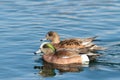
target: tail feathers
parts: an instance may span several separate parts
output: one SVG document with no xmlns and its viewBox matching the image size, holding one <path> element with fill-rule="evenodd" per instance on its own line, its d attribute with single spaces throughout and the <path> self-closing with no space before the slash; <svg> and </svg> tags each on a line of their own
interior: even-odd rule
<svg viewBox="0 0 120 80">
<path fill-rule="evenodd" d="M 97 54 L 95 53 L 90 52 L 86 54 L 89 56 L 100 56 L 100 54 Z"/>
<path fill-rule="evenodd" d="M 85 45 L 84 46 L 89 48 L 90 47 L 94 45 L 92 42 L 85 42 L 81 45 Z"/>
<path fill-rule="evenodd" d="M 93 37 L 87 38 L 93 41 L 94 40 L 99 36 L 95 36 Z"/>
<path fill-rule="evenodd" d="M 95 40 L 96 37 L 99 37 L 97 36 L 92 37 L 83 39 L 81 39 L 83 45 L 88 45 L 89 46 L 93 44 L 92 41 Z"/>
<path fill-rule="evenodd" d="M 97 38 L 99 36 L 93 36 L 95 37 L 83 38 L 77 38 L 75 39 L 81 42 L 81 40 L 84 44 L 86 42 L 91 42 Z"/>
<path fill-rule="evenodd" d="M 103 47 L 93 44 L 95 43 L 89 42 L 83 42 L 82 45 L 84 45 L 87 49 L 88 47 L 90 51 L 95 51 L 100 50 L 104 50 L 108 49 Z"/>
<path fill-rule="evenodd" d="M 90 50 L 96 51 L 97 50 L 105 50 L 106 48 L 100 46 L 94 45 L 90 47 Z"/>
<path fill-rule="evenodd" d="M 91 42 L 97 38 L 99 36 L 96 36 L 92 37 L 83 39 L 83 41 L 90 42 Z"/>
<path fill-rule="evenodd" d="M 92 44 L 90 40 L 90 42 L 86 41 L 84 41 L 83 40 L 82 45 L 86 46 L 86 47 L 91 45 Z"/>
</svg>

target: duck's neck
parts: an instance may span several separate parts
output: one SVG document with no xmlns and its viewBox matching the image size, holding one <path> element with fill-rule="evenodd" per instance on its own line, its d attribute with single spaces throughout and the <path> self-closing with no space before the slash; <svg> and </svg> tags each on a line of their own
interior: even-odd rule
<svg viewBox="0 0 120 80">
<path fill-rule="evenodd" d="M 46 54 L 53 54 L 57 51 L 56 50 L 53 45 L 49 44 L 46 46 L 50 47 L 43 52 Z"/>
<path fill-rule="evenodd" d="M 56 52 L 51 49 L 48 50 L 44 53 L 47 54 L 54 54 Z"/>
<path fill-rule="evenodd" d="M 58 37 L 55 37 L 52 41 L 52 43 L 59 43 L 60 41 L 59 35 Z"/>
<path fill-rule="evenodd" d="M 51 54 L 55 54 L 55 51 L 51 50 L 48 51 L 44 54 L 48 55 Z"/>
</svg>

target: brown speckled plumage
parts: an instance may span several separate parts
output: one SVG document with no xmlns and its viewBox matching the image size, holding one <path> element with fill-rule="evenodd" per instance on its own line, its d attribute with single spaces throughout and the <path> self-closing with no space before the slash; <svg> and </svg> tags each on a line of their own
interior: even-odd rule
<svg viewBox="0 0 120 80">
<path fill-rule="evenodd" d="M 75 39 L 66 39 L 68 40 L 60 41 L 60 43 L 58 43 L 58 46 L 61 48 L 84 48 L 84 45 L 82 45 L 82 42 Z"/>
<path fill-rule="evenodd" d="M 88 38 L 84 38 L 80 39 L 82 38 L 77 38 L 67 39 L 60 41 L 60 37 L 59 37 L 58 33 L 57 33 L 53 31 L 49 31 L 46 36 L 46 39 L 51 41 L 51 44 L 55 46 L 54 47 L 57 49 L 62 48 L 81 48 L 79 49 L 84 48 L 88 48 L 92 50 L 92 51 L 95 50 L 103 50 L 103 48 L 96 45 L 92 42 L 94 40 L 96 40 L 94 39 L 98 36 Z"/>
</svg>

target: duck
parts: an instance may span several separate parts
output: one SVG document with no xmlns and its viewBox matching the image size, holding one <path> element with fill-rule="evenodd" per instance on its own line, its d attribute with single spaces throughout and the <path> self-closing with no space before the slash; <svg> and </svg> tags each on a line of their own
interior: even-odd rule
<svg viewBox="0 0 120 80">
<path fill-rule="evenodd" d="M 51 31 L 50 31 L 46 34 L 46 38 L 45 39 L 41 39 L 41 41 L 48 40 L 50 41 L 53 46 L 57 49 L 62 48 L 80 48 L 78 49 L 85 48 L 89 48 L 89 50 L 94 51 L 92 52 L 100 50 L 104 50 L 105 48 L 99 46 L 93 43 L 93 42 L 97 36 L 92 37 L 88 38 L 75 38 L 67 39 L 60 41 L 60 37 L 57 32 Z"/>
<path fill-rule="evenodd" d="M 83 49 L 71 49 L 67 48 L 55 49 L 55 48 L 52 44 L 48 42 L 43 42 L 45 43 L 42 43 L 38 51 L 34 52 L 37 54 L 39 53 L 43 53 L 42 56 L 43 60 L 49 63 L 58 64 L 64 64 L 62 65 L 67 64 L 75 64 L 73 63 L 82 64 L 89 64 L 90 61 L 96 59 L 97 56 L 99 56 L 99 54 L 92 53 L 90 52 L 86 49 L 87 50 Z"/>
</svg>

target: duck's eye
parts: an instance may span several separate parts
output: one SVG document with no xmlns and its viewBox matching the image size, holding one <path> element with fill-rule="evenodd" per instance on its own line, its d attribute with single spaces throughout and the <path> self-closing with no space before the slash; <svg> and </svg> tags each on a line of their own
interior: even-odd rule
<svg viewBox="0 0 120 80">
<path fill-rule="evenodd" d="M 42 48 L 48 48 L 48 45 L 46 44 L 42 46 L 44 47 Z"/>
<path fill-rule="evenodd" d="M 48 35 L 49 36 L 53 36 L 53 32 L 49 32 Z"/>
</svg>

